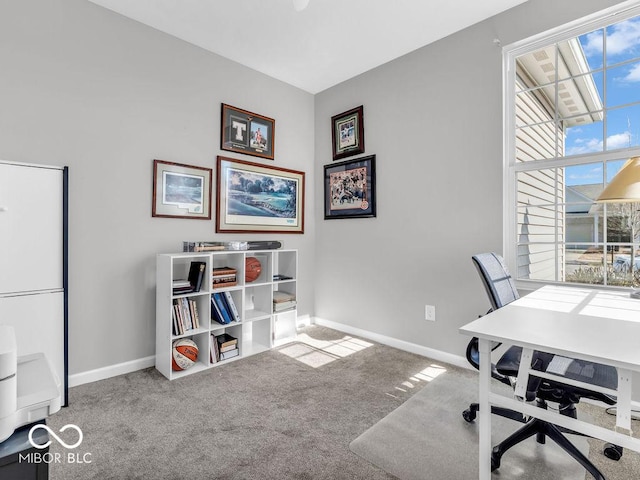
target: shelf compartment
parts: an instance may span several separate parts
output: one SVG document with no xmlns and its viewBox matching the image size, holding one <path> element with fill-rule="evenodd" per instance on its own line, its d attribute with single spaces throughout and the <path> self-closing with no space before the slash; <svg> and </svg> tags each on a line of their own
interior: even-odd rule
<svg viewBox="0 0 640 480">
<path fill-rule="evenodd" d="M 247 322 L 255 321 L 262 318 L 270 316 L 272 308 L 272 284 L 265 284 L 267 285 L 247 286 L 245 287 L 244 310 L 244 321 Z"/>
<path fill-rule="evenodd" d="M 247 282 L 244 274 L 242 278 L 244 283 L 246 287 L 270 283 L 272 280 L 272 257 L 271 253 L 259 253 L 247 254 L 246 256 L 246 260 L 251 259 L 249 258 L 254 257 L 260 262 L 261 268 L 260 274 L 257 279 L 251 282 Z"/>
<path fill-rule="evenodd" d="M 242 326 L 242 344 L 241 355 L 246 356 L 253 355 L 268 350 L 272 347 L 271 334 L 271 320 L 270 316 L 261 320 L 257 320 L 249 323 L 244 323 Z"/>
<path fill-rule="evenodd" d="M 294 309 L 274 314 L 273 336 L 274 344 L 278 346 L 291 341 L 297 335 L 297 313 L 294 307 Z"/>
<path fill-rule="evenodd" d="M 223 328 L 212 330 L 210 335 L 210 337 L 212 333 L 216 337 L 224 333 L 236 338 L 239 351 L 239 355 L 223 360 L 219 360 L 209 365 L 215 366 L 229 362 L 237 359 L 242 357 L 242 339 L 243 333 L 242 324 L 236 323 L 223 326 Z M 210 338 L 211 346 L 213 346 L 213 342 L 217 341 L 213 338 Z M 211 359 L 209 353 L 209 362 Z"/>
<path fill-rule="evenodd" d="M 178 298 L 187 295 L 194 295 L 206 293 L 211 289 L 207 278 L 209 278 L 211 269 L 211 256 L 207 255 L 200 255 L 186 254 L 184 255 L 172 256 L 171 265 L 171 280 L 188 280 L 190 268 L 192 262 L 205 262 L 207 266 L 206 266 L 203 280 L 201 288 L 198 292 L 191 292 L 180 294 L 181 293 L 174 294 L 172 288 L 171 293 L 174 298 Z"/>
<path fill-rule="evenodd" d="M 274 251 L 274 262 L 273 271 L 274 281 L 295 281 L 297 278 L 297 251 Z M 274 277 L 279 276 L 289 277 L 285 280 L 279 280 Z"/>
<path fill-rule="evenodd" d="M 208 353 L 209 351 L 209 333 L 206 329 L 200 333 L 196 334 L 185 335 L 172 340 L 171 344 L 170 357 L 171 378 L 178 378 L 182 376 L 191 374 L 201 370 L 206 369 L 209 365 Z M 198 356 L 197 360 L 192 367 L 183 370 L 174 371 L 171 367 L 173 355 L 173 343 L 178 339 L 184 339 L 182 338 L 190 339 L 194 341 L 198 348 Z"/>
</svg>

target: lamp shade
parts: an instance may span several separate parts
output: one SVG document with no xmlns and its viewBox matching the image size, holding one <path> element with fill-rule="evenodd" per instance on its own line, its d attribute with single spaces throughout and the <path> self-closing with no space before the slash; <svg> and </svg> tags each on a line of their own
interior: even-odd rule
<svg viewBox="0 0 640 480">
<path fill-rule="evenodd" d="M 596 200 L 598 202 L 640 202 L 640 157 L 632 157 L 625 163 L 619 172 L 618 172 Z"/>
</svg>

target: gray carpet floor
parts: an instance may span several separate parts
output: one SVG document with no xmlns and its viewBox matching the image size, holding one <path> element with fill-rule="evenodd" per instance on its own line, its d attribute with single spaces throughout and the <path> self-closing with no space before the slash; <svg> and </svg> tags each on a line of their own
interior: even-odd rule
<svg viewBox="0 0 640 480">
<path fill-rule="evenodd" d="M 326 328 L 312 326 L 302 331 L 297 342 L 170 382 L 152 368 L 72 388 L 69 395 L 70 406 L 50 418 L 49 425 L 54 431 L 71 422 L 80 427 L 84 435 L 83 443 L 73 451 L 75 458 L 90 460 L 88 464 L 66 461 L 67 451 L 56 442 L 51 445 L 51 453 L 60 453 L 62 461 L 50 464 L 50 477 L 54 480 L 93 479 L 300 479 L 392 479 L 397 477 L 350 451 L 349 444 L 419 392 L 438 385 L 430 380 L 445 371 L 452 372 L 456 369 L 423 357 L 349 336 Z M 640 478 L 636 453 L 626 452 L 620 463 L 608 461 L 601 453 L 601 444 L 591 445 L 591 451 L 598 464 L 607 463 L 612 473 L 609 480 L 630 480 Z M 437 465 L 454 463 L 459 455 L 451 449 L 451 457 L 432 456 L 430 462 Z M 446 406 L 459 414 L 465 407 L 466 398 L 450 398 Z M 440 478 L 425 474 L 425 479 L 446 480 L 454 477 Z M 437 438 L 440 432 L 433 430 L 427 433 Z"/>
<path fill-rule="evenodd" d="M 351 443 L 350 447 L 352 451 L 403 480 L 443 479 L 447 478 L 464 479 L 478 478 L 478 422 L 467 423 L 463 420 L 458 409 L 451 409 L 451 399 L 468 405 L 477 399 L 477 376 L 474 372 L 449 369 L 431 381 L 429 385 Z M 500 469 L 494 472 L 493 478 L 551 480 L 585 480 L 585 470 L 551 441 L 542 446 L 531 439 L 512 448 L 503 456 Z M 492 419 L 492 443 L 496 444 L 523 425 L 495 415 Z M 586 438 L 575 438 L 571 441 L 587 456 L 590 448 Z M 499 384 L 503 389 L 505 394 L 511 393 L 507 386 Z M 388 451 L 391 444 L 393 451 Z"/>
</svg>

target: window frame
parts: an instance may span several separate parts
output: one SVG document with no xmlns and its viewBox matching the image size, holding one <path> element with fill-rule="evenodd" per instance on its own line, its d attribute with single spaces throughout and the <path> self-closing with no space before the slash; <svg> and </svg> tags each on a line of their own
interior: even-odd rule
<svg viewBox="0 0 640 480">
<path fill-rule="evenodd" d="M 585 288 L 605 288 L 628 291 L 628 287 L 604 285 L 592 285 L 558 281 L 544 281 L 517 278 L 517 253 L 518 249 L 517 230 L 518 205 L 517 200 L 517 177 L 519 172 L 532 170 L 531 165 L 535 163 L 537 170 L 565 167 L 595 162 L 605 162 L 609 160 L 617 160 L 624 156 L 628 157 L 640 155 L 640 147 L 636 147 L 561 157 L 531 162 L 516 163 L 516 58 L 556 43 L 562 42 L 640 15 L 640 6 L 637 1 L 628 1 L 506 46 L 502 47 L 503 67 L 503 223 L 503 256 L 510 271 L 514 273 L 514 278 L 518 287 L 531 290 L 547 284 L 560 284 Z M 555 241 L 556 248 L 567 243 Z M 605 139 L 607 133 L 603 131 Z"/>
</svg>

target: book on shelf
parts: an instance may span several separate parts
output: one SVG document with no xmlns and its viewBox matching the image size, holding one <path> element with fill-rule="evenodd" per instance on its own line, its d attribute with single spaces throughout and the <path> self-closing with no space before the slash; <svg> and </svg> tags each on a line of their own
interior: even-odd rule
<svg viewBox="0 0 640 480">
<path fill-rule="evenodd" d="M 213 334 L 211 334 L 211 338 L 210 357 L 211 363 L 217 363 L 219 360 L 219 350 L 218 343 L 216 340 L 216 336 Z"/>
<path fill-rule="evenodd" d="M 188 278 L 190 284 L 193 292 L 199 292 L 201 288 L 204 277 L 206 270 L 206 262 L 202 261 L 191 261 L 190 268 Z"/>
<path fill-rule="evenodd" d="M 238 341 L 236 337 L 234 337 L 229 334 L 225 332 L 216 336 L 216 340 L 219 349 L 223 349 L 224 348 L 232 345 L 236 345 L 237 346 Z"/>
<path fill-rule="evenodd" d="M 239 350 L 237 347 L 233 349 L 223 352 L 220 353 L 220 360 L 224 360 L 235 357 L 239 355 Z"/>
<path fill-rule="evenodd" d="M 219 352 L 222 353 L 235 349 L 237 349 L 237 343 L 233 343 L 235 344 L 230 344 L 224 347 L 219 348 Z"/>
<path fill-rule="evenodd" d="M 230 291 L 225 291 L 224 294 L 224 299 L 229 309 L 232 319 L 238 322 L 240 321 L 240 315 L 232 295 Z"/>
<path fill-rule="evenodd" d="M 188 279 L 176 279 L 172 281 L 172 287 L 173 295 L 178 295 L 191 292 L 193 288 L 191 284 Z"/>
<path fill-rule="evenodd" d="M 175 335 L 181 335 L 190 330 L 199 328 L 199 317 L 197 308 L 197 304 L 194 300 L 184 297 L 173 300 L 172 318 L 174 327 L 173 331 Z"/>
<path fill-rule="evenodd" d="M 224 325 L 225 324 L 225 320 L 213 294 L 211 296 L 211 320 L 217 321 L 216 322 Z"/>
<path fill-rule="evenodd" d="M 216 292 L 211 294 L 212 302 L 212 312 L 214 315 L 213 319 L 222 324 L 227 324 L 232 323 L 233 319 L 231 315 L 225 302 L 224 297 L 220 292 Z"/>
<path fill-rule="evenodd" d="M 196 328 L 196 329 L 200 327 L 199 321 L 199 317 L 197 307 L 196 301 L 192 299 L 189 299 L 189 306 L 193 327 Z"/>
<path fill-rule="evenodd" d="M 220 288 L 237 285 L 237 270 L 230 267 L 218 267 L 213 269 L 212 274 L 212 288 Z"/>
<path fill-rule="evenodd" d="M 175 303 L 172 307 L 173 332 L 174 335 L 182 335 L 184 332 L 184 330 L 178 314 L 178 307 Z"/>
<path fill-rule="evenodd" d="M 274 303 L 273 307 L 273 311 L 276 313 L 291 309 L 296 307 L 297 303 L 296 299 L 290 301 L 275 303 Z"/>
<path fill-rule="evenodd" d="M 282 274 L 277 274 L 273 275 L 273 281 L 277 281 L 292 280 L 293 278 L 289 276 Z"/>
<path fill-rule="evenodd" d="M 296 298 L 295 294 L 284 291 L 279 290 L 273 292 L 273 303 L 279 303 L 291 301 L 294 301 Z"/>
</svg>

